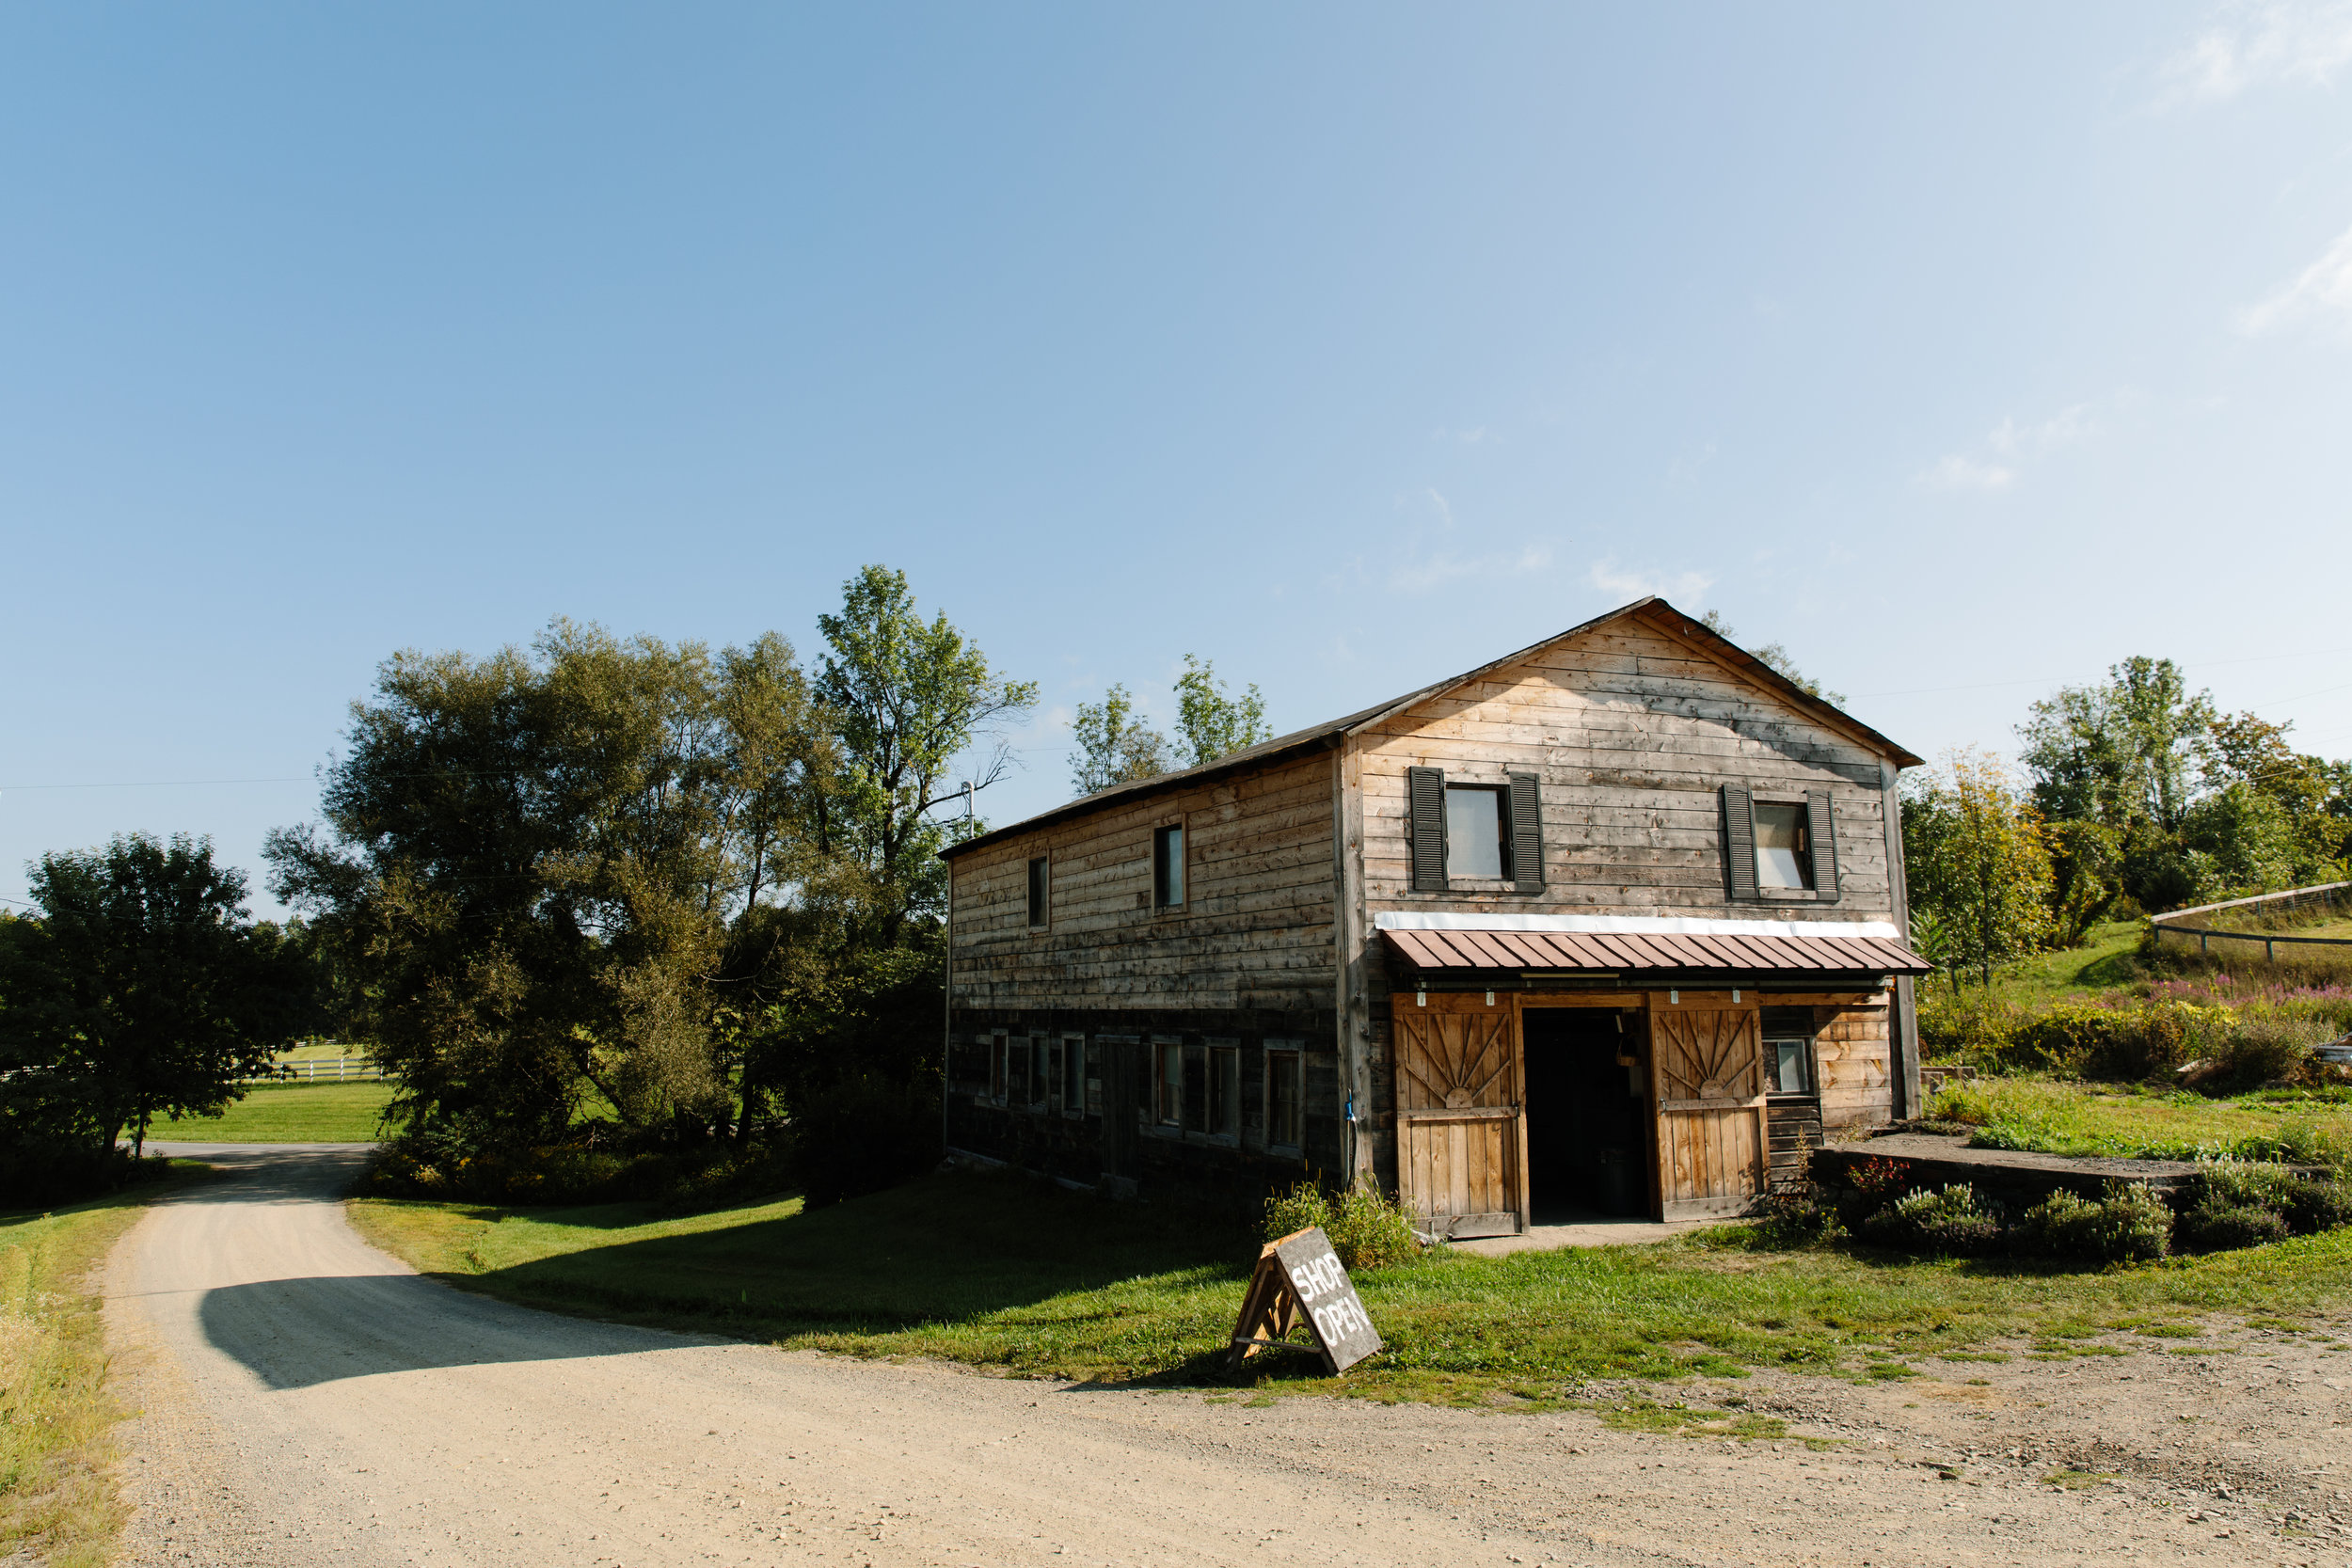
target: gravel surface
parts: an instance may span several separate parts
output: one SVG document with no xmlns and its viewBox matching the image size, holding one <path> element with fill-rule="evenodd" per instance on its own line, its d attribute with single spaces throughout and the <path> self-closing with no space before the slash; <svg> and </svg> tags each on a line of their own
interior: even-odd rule
<svg viewBox="0 0 2352 1568">
<path fill-rule="evenodd" d="M 124 1241 L 107 1271 L 109 1331 L 135 1416 L 127 1425 L 128 1560 L 153 1564 L 989 1564 L 1020 1562 L 1451 1564 L 2349 1562 L 2343 1440 L 2352 1358 L 2307 1341 L 2244 1338 L 2241 1354 L 2173 1355 L 2162 1341 L 2123 1358 L 1971 1365 L 1878 1386 L 1787 1377 L 1589 1394 L 1726 1402 L 1788 1420 L 1790 1438 L 1747 1443 L 1607 1430 L 1591 1412 L 1490 1413 L 1302 1397 L 1262 1405 L 1198 1392 L 1092 1387 L 996 1378 L 936 1365 L 862 1362 L 541 1314 L 442 1288 L 359 1241 L 334 1200 L 363 1149 L 180 1146 L 234 1172 L 160 1202 Z"/>
</svg>

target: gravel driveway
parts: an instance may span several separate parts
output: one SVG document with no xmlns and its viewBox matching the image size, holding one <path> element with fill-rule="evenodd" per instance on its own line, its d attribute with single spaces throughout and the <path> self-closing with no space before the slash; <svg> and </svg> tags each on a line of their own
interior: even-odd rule
<svg viewBox="0 0 2352 1568">
<path fill-rule="evenodd" d="M 175 1146 L 234 1173 L 158 1203 L 123 1242 L 107 1272 L 109 1332 L 135 1416 L 125 1427 L 130 1560 L 160 1564 L 1201 1563 L 1462 1564 L 2343 1562 L 2350 1560 L 2328 1510 L 2342 1507 L 2343 1356 L 2298 1342 L 2219 1363 L 2150 1354 L 2058 1367 L 2021 1361 L 1886 1386 L 1767 1377 L 1677 1390 L 1684 1398 L 1739 1397 L 1836 1445 L 1720 1442 L 1606 1430 L 1582 1411 L 1527 1416 L 1300 1398 L 1261 1406 L 1188 1392 L 1085 1387 L 823 1356 L 542 1314 L 442 1288 L 358 1240 L 334 1198 L 365 1151 L 343 1148 Z M 2120 1473 L 2117 1480 L 2066 1491 L 2041 1479 L 2068 1462 Z"/>
</svg>

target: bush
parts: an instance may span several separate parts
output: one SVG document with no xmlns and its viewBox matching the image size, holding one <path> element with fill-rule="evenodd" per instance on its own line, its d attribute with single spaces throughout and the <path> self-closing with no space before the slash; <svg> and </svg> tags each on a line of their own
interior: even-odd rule
<svg viewBox="0 0 2352 1568">
<path fill-rule="evenodd" d="M 2283 1164 L 2226 1158 L 2202 1163 L 2199 1174 L 2199 1207 L 2232 1208 L 2253 1206 L 2283 1213 L 2294 1196 L 2294 1190 L 2306 1184 L 2296 1173 Z"/>
<path fill-rule="evenodd" d="M 135 1162 L 127 1148 L 100 1148 L 89 1143 L 60 1144 L 40 1140 L 0 1147 L 0 1210 L 46 1209 L 101 1196 L 141 1180 L 157 1179 L 167 1162 L 157 1157 Z"/>
<path fill-rule="evenodd" d="M 1917 999 L 1917 1021 L 1924 1059 L 1933 1063 L 1996 1063 L 2007 1059 L 2012 1038 L 2031 1016 L 1996 994 L 1982 990 L 1963 990 L 1956 997 L 1947 989 L 1923 986 Z"/>
<path fill-rule="evenodd" d="M 2202 1205 L 2189 1212 L 2180 1222 L 2180 1239 L 2185 1249 L 2204 1252 L 2236 1249 L 2281 1240 L 2290 1233 L 2287 1222 L 2274 1210 L 2252 1204 L 2237 1205 Z"/>
<path fill-rule="evenodd" d="M 2313 1234 L 2352 1223 L 2352 1183 L 2333 1179 L 2297 1181 L 2282 1212 L 2291 1230 L 2298 1234 Z"/>
<path fill-rule="evenodd" d="M 2239 1012 L 2233 1017 L 2235 1026 L 2215 1040 L 2204 1056 L 2204 1069 L 2197 1075 L 2197 1086 L 2207 1091 L 2226 1093 L 2256 1087 L 2265 1084 L 2301 1079 L 2313 1060 L 2312 1047 L 2327 1041 L 2330 1031 L 2316 1020 Z"/>
<path fill-rule="evenodd" d="M 790 1133 L 807 1207 L 815 1208 L 891 1186 L 935 1167 L 943 1154 L 940 1105 L 933 1086 L 898 1085 L 872 1076 L 858 1076 L 811 1093 L 793 1107 Z"/>
<path fill-rule="evenodd" d="M 1369 1183 L 1359 1183 L 1334 1199 L 1314 1183 L 1302 1182 L 1267 1201 L 1264 1236 L 1269 1242 L 1303 1229 L 1319 1227 L 1324 1229 L 1343 1265 L 1351 1271 L 1377 1269 L 1407 1260 L 1421 1250 L 1411 1213 L 1397 1200 L 1391 1199 Z"/>
<path fill-rule="evenodd" d="M 1762 1239 L 1771 1245 L 1795 1247 L 1808 1245 L 1823 1240 L 1836 1232 L 1838 1222 L 1836 1209 L 1821 1202 L 1812 1190 L 1773 1192 L 1765 1199 L 1758 1220 Z"/>
<path fill-rule="evenodd" d="M 2137 1184 L 2110 1183 L 2106 1197 L 2095 1202 L 2066 1192 L 2057 1192 L 2023 1215 L 2012 1239 L 2020 1251 L 2058 1258 L 2076 1257 L 2109 1261 L 2159 1259 L 2169 1252 L 2173 1225 L 2172 1212 L 2151 1190 Z"/>
<path fill-rule="evenodd" d="M 1862 1222 L 1863 1237 L 1878 1244 L 1944 1256 L 1980 1256 L 1997 1250 L 2003 1237 L 1999 1215 L 1966 1183 L 1956 1183 L 1932 1192 L 1917 1188 Z"/>
</svg>

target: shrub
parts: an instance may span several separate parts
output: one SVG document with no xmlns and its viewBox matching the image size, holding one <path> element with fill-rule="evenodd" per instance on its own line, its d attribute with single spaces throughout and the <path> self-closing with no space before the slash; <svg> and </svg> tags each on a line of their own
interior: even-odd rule
<svg viewBox="0 0 2352 1568">
<path fill-rule="evenodd" d="M 1783 1191 L 1771 1194 L 1764 1201 L 1757 1220 L 1761 1238 L 1768 1244 L 1791 1247 L 1808 1245 L 1831 1236 L 1837 1227 L 1836 1210 L 1820 1201 L 1813 1190 L 1801 1191 Z"/>
<path fill-rule="evenodd" d="M 1925 1059 L 1931 1062 L 1996 1063 L 2007 1059 L 2013 1037 L 2030 1016 L 1996 994 L 1980 990 L 1963 990 L 1957 996 L 1943 989 L 1922 987 L 1917 1001 L 1918 1028 Z"/>
<path fill-rule="evenodd" d="M 2003 1236 L 1998 1215 L 1978 1197 L 1971 1184 L 1956 1183 L 1932 1192 L 1917 1188 L 1864 1221 L 1862 1235 L 1879 1244 L 1944 1256 L 1979 1256 L 1996 1250 Z"/>
<path fill-rule="evenodd" d="M 1268 1242 L 1311 1227 L 1324 1229 L 1343 1266 L 1352 1271 L 1376 1269 L 1406 1261 L 1421 1250 L 1410 1212 L 1369 1183 L 1359 1183 L 1335 1198 L 1312 1182 L 1302 1182 L 1268 1200 L 1263 1231 Z"/>
<path fill-rule="evenodd" d="M 813 1092 L 794 1106 L 789 1129 L 806 1203 L 812 1209 L 890 1186 L 935 1167 L 943 1153 L 939 1101 L 931 1088 L 898 1085 L 877 1077 L 858 1076 Z"/>
<path fill-rule="evenodd" d="M 2283 1213 L 2294 1196 L 2294 1190 L 2306 1184 L 2296 1173 L 2283 1164 L 2225 1158 L 2202 1163 L 2199 1171 L 2199 1207 L 2224 1208 L 2257 1207 Z"/>
<path fill-rule="evenodd" d="M 2275 1211 L 2255 1204 L 2236 1205 L 2202 1205 L 2189 1212 L 2180 1222 L 2180 1238 L 2185 1249 L 2205 1252 L 2235 1249 L 2282 1240 L 2290 1233 L 2286 1220 Z"/>
<path fill-rule="evenodd" d="M 2352 1223 L 2352 1184 L 2340 1180 L 2298 1180 L 2282 1212 L 2290 1228 L 2297 1234 L 2313 1234 Z"/>
<path fill-rule="evenodd" d="M 2106 1197 L 2095 1202 L 2063 1191 L 2052 1195 L 2023 1215 L 2012 1240 L 2020 1250 L 2050 1257 L 2080 1257 L 2110 1262 L 2160 1259 L 2169 1251 L 2173 1225 L 2172 1212 L 2161 1199 L 2143 1186 L 2110 1182 Z"/>
<path fill-rule="evenodd" d="M 2312 1047 L 2326 1041 L 2329 1032 L 2319 1021 L 2267 1013 L 2233 1015 L 2234 1027 L 2215 1039 L 2205 1055 L 2205 1069 L 2198 1077 L 2199 1088 L 2224 1093 L 2302 1077 L 2312 1058 Z"/>
<path fill-rule="evenodd" d="M 155 1157 L 134 1162 L 128 1148 L 101 1148 L 92 1144 L 31 1140 L 0 1148 L 0 1209 L 43 1209 L 96 1196 L 158 1174 L 166 1163 Z"/>
</svg>

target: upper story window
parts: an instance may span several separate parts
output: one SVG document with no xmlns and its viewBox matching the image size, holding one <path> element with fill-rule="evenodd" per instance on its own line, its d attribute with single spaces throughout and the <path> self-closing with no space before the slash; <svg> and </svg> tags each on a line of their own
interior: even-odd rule
<svg viewBox="0 0 2352 1568">
<path fill-rule="evenodd" d="M 1754 804 L 1755 844 L 1757 885 L 1770 888 L 1810 889 L 1815 886 L 1808 808 L 1804 805 L 1758 801 Z"/>
<path fill-rule="evenodd" d="M 1043 927 L 1048 924 L 1049 860 L 1045 857 L 1037 857 L 1027 861 L 1027 924 L 1032 928 Z"/>
<path fill-rule="evenodd" d="M 1446 842 L 1446 873 L 1448 878 L 1500 879 L 1509 876 L 1510 854 L 1506 793 L 1501 786 L 1449 784 L 1445 785 Z"/>
<path fill-rule="evenodd" d="M 1508 892 L 1540 894 L 1545 884 L 1540 779 L 1533 772 L 1505 772 L 1502 784 L 1451 781 L 1441 768 L 1416 765 L 1406 769 L 1411 888 L 1418 893 L 1441 893 L 1456 890 L 1493 894 L 1496 883 L 1509 883 Z"/>
<path fill-rule="evenodd" d="M 1152 870 L 1153 883 L 1152 902 L 1155 908 L 1166 909 L 1182 907 L 1186 901 L 1185 876 L 1184 828 L 1179 824 L 1155 829 L 1153 836 Z"/>
<path fill-rule="evenodd" d="M 1759 791 L 1741 784 L 1724 784 L 1721 789 L 1724 867 L 1728 896 L 1732 902 L 1837 902 L 1841 898 L 1834 795 L 1829 789 Z"/>
</svg>

